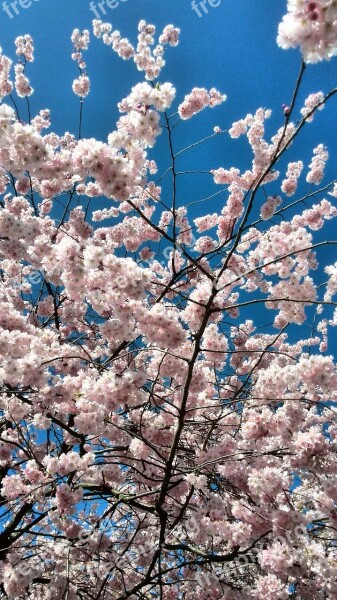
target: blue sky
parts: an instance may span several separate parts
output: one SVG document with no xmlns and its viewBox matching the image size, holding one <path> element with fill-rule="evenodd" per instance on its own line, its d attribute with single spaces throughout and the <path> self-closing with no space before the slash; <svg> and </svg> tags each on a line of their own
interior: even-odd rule
<svg viewBox="0 0 337 600">
<path fill-rule="evenodd" d="M 281 104 L 290 102 L 300 65 L 300 54 L 298 50 L 283 51 L 276 44 L 277 26 L 286 10 L 286 0 L 220 0 L 217 8 L 205 3 L 208 13 L 204 12 L 196 0 L 201 18 L 192 8 L 190 0 L 123 0 L 108 0 L 116 8 L 105 7 L 105 16 L 95 0 L 96 9 L 104 22 L 108 21 L 132 42 L 136 42 L 138 21 L 142 18 L 158 26 L 158 34 L 166 24 L 172 23 L 181 29 L 180 45 L 175 48 L 169 48 L 166 54 L 166 66 L 159 81 L 171 81 L 177 89 L 177 105 L 194 86 L 209 88 L 215 86 L 229 97 L 223 105 L 178 125 L 173 136 L 176 151 L 212 132 L 215 124 L 227 129 L 233 122 L 261 106 L 273 109 L 273 117 L 268 121 L 267 132 L 270 136 L 285 122 Z M 52 129 L 58 133 L 68 130 L 77 135 L 79 108 L 79 100 L 72 92 L 72 81 L 77 75 L 77 65 L 70 57 L 72 49 L 70 38 L 73 28 L 90 29 L 92 20 L 96 15 L 90 8 L 90 0 L 15 0 L 14 6 L 7 0 L 7 12 L 0 0 L 0 44 L 5 54 L 14 58 L 14 37 L 28 33 L 35 39 L 36 60 L 26 71 L 36 92 L 30 99 L 32 115 L 42 108 L 51 108 Z M 117 102 L 128 94 L 132 85 L 144 79 L 131 61 L 122 61 L 107 46 L 92 36 L 90 48 L 85 57 L 93 89 L 84 104 L 83 137 L 93 137 L 105 141 L 109 132 L 113 130 L 119 114 L 116 107 Z M 330 154 L 327 171 L 327 180 L 337 176 L 336 120 L 337 101 L 334 97 L 328 107 L 317 115 L 313 124 L 304 128 L 300 141 L 293 144 L 287 160 L 303 160 L 306 165 L 310 162 L 313 148 L 319 143 L 327 144 Z M 245 141 L 231 141 L 225 136 L 220 136 L 195 150 L 181 162 L 181 168 L 196 167 L 202 169 L 236 166 L 244 170 L 250 167 L 251 155 Z M 298 109 L 302 106 L 305 97 L 311 92 L 328 91 L 337 84 L 337 57 L 329 62 L 308 66 L 299 96 Z M 218 191 L 210 176 L 195 176 L 179 179 L 178 200 L 182 205 Z M 166 139 L 163 135 L 150 157 L 157 158 L 161 167 L 169 166 Z M 195 205 L 193 216 L 221 210 L 221 196 L 205 204 Z M 323 264 L 332 262 L 330 253 L 322 253 Z M 102 208 L 102 201 L 98 200 L 97 208 Z M 318 240 L 326 233 L 318 232 Z M 21 100 L 23 115 L 25 107 Z"/>
<path fill-rule="evenodd" d="M 222 108 L 209 112 L 209 121 L 227 126 L 235 119 L 262 106 L 274 108 L 276 121 L 282 122 L 282 103 L 289 101 L 300 63 L 300 56 L 298 50 L 282 51 L 276 44 L 277 26 L 286 7 L 286 0 L 237 0 L 233 2 L 222 0 L 216 9 L 208 5 L 208 13 L 200 18 L 192 9 L 190 0 L 120 0 L 115 9 L 107 9 L 102 19 L 110 22 L 125 35 L 135 42 L 138 21 L 142 18 L 157 25 L 158 29 L 171 22 L 181 28 L 181 42 L 177 48 L 169 49 L 167 56 L 167 65 L 160 78 L 172 81 L 177 89 L 177 98 L 181 99 L 194 85 L 207 87 L 216 86 L 229 96 Z M 76 64 L 70 60 L 71 47 L 70 36 L 74 27 L 91 29 L 91 22 L 95 15 L 90 9 L 90 0 L 15 0 L 17 15 L 7 0 L 12 18 L 8 16 L 0 0 L 0 43 L 5 53 L 13 56 L 13 40 L 17 35 L 29 33 L 35 41 L 36 61 L 28 70 L 36 92 L 31 99 L 33 110 L 49 106 L 52 110 L 54 129 L 76 131 L 78 103 L 71 90 L 71 84 L 76 72 Z M 142 76 L 131 62 L 123 62 L 98 40 L 94 39 L 87 55 L 88 73 L 92 80 L 92 92 L 86 103 L 83 135 L 104 139 L 113 126 L 117 115 L 116 104 Z M 329 63 L 309 66 L 303 89 L 307 91 L 328 90 L 336 84 L 336 58 Z M 329 124 L 324 134 L 328 142 Z M 200 122 L 194 120 L 193 131 Z M 32 4 L 27 8 L 22 8 L 20 2 L 24 5 Z M 206 130 L 209 123 L 204 119 Z"/>
</svg>

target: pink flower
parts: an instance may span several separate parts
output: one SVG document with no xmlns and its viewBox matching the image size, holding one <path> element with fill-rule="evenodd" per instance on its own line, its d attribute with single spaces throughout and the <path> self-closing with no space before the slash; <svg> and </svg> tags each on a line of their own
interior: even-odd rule
<svg viewBox="0 0 337 600">
<path fill-rule="evenodd" d="M 83 97 L 81 98 L 85 97 L 89 94 L 90 88 L 90 81 L 87 75 L 83 74 L 78 78 L 74 80 L 72 88 L 74 93 L 78 96 Z"/>
<path fill-rule="evenodd" d="M 179 105 L 178 110 L 180 117 L 185 120 L 191 118 L 195 114 L 199 112 L 208 106 L 211 108 L 220 104 L 226 100 L 226 96 L 217 91 L 214 87 L 209 92 L 204 88 L 194 88 L 190 94 L 186 95 L 184 101 Z"/>
<path fill-rule="evenodd" d="M 336 10 L 331 0 L 318 0 L 314 2 L 310 2 L 307 0 L 288 0 L 288 12 L 283 18 L 279 26 L 277 41 L 278 45 L 284 49 L 299 46 L 305 62 L 310 63 L 314 63 L 324 60 L 329 59 L 337 53 L 337 34 L 335 26 L 336 14 Z"/>
<path fill-rule="evenodd" d="M 159 43 L 162 44 L 168 44 L 171 46 L 175 46 L 179 43 L 179 38 L 180 30 L 172 25 L 168 25 L 164 28 L 163 32 L 159 38 Z"/>
</svg>

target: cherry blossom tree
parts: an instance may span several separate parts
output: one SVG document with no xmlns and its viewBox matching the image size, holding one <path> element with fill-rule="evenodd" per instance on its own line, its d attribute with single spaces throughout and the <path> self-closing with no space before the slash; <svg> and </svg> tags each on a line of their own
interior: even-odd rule
<svg viewBox="0 0 337 600">
<path fill-rule="evenodd" d="M 271 138 L 264 132 L 271 110 L 263 108 L 211 133 L 209 138 L 223 136 L 233 145 L 245 138 L 253 157 L 246 171 L 217 165 L 207 174 L 211 188 L 222 191 L 219 212 L 194 216 L 192 206 L 180 205 L 177 194 L 179 157 L 192 151 L 190 146 L 175 149 L 174 130 L 197 113 L 221 105 L 227 98 L 216 89 L 194 88 L 185 98 L 160 76 L 168 46 L 177 46 L 180 30 L 169 24 L 157 38 L 154 25 L 141 21 L 135 46 L 107 23 L 93 21 L 93 34 L 123 59 L 131 59 L 144 77 L 118 105 L 121 116 L 106 142 L 82 137 L 82 113 L 91 87 L 84 56 L 90 41 L 89 31 L 73 31 L 73 57 L 80 71 L 72 86 L 81 103 L 79 136 L 44 131 L 51 126 L 49 110 L 42 110 L 25 124 L 20 117 L 20 102 L 28 103 L 33 90 L 26 73 L 35 53 L 30 35 L 16 38 L 16 63 L 0 52 L 0 253 L 1 257 L 0 320 L 0 472 L 1 478 L 0 597 L 41 600 L 212 599 L 238 600 L 337 599 L 337 420 L 337 369 L 327 347 L 336 323 L 337 261 L 320 269 L 320 251 L 328 246 L 333 256 L 337 240 L 315 236 L 336 215 L 337 182 L 323 180 L 328 151 L 322 143 L 313 147 L 309 170 L 301 160 L 287 160 L 289 147 L 329 103 L 337 88 L 325 94 L 313 90 L 301 108 L 297 99 L 307 63 L 328 59 L 337 53 L 337 2 L 333 0 L 289 0 L 287 13 L 279 27 L 278 44 L 285 48 L 299 46 L 304 58 L 289 106 L 283 106 L 282 122 Z M 153 148 L 160 133 L 166 137 L 170 155 L 171 198 L 163 191 Z M 105 209 L 95 210 L 95 199 L 105 197 Z M 261 328 L 255 321 L 259 310 L 267 327 Z M 318 284 L 317 273 L 323 275 L 325 284 Z"/>
</svg>

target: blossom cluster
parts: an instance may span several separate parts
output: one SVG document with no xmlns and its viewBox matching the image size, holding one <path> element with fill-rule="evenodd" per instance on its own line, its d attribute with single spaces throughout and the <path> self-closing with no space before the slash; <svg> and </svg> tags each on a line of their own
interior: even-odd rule
<svg viewBox="0 0 337 600">
<path fill-rule="evenodd" d="M 101 20 L 93 20 L 93 26 L 94 34 L 97 38 L 101 38 L 105 44 L 110 45 L 115 52 L 124 60 L 133 59 L 138 69 L 145 72 L 145 78 L 152 81 L 158 77 L 162 69 L 165 65 L 165 61 L 163 57 L 165 45 L 174 46 L 178 45 L 180 30 L 171 24 L 166 26 L 159 37 L 158 43 L 154 48 L 156 29 L 154 25 L 146 23 L 145 19 L 139 22 L 138 31 L 138 43 L 136 49 L 126 38 L 122 38 L 120 32 L 116 30 L 114 31 L 111 24 L 102 22 Z"/>
<path fill-rule="evenodd" d="M 310 63 L 315 63 L 325 59 L 329 59 L 337 54 L 337 8 L 335 0 L 288 0 L 287 12 L 279 26 L 277 41 L 280 47 L 287 49 L 287 48 L 299 46 L 305 62 Z"/>
<path fill-rule="evenodd" d="M 185 120 L 191 118 L 195 114 L 207 107 L 211 107 L 212 108 L 220 104 L 226 100 L 226 95 L 222 94 L 213 87 L 209 92 L 204 88 L 193 88 L 190 94 L 186 95 L 183 102 L 179 105 L 178 110 L 180 117 Z"/>
</svg>

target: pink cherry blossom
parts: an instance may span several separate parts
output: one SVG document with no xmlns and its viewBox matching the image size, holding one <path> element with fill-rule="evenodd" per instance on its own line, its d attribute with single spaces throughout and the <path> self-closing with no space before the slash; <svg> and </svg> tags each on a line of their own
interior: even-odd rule
<svg viewBox="0 0 337 600">
<path fill-rule="evenodd" d="M 337 53 L 336 8 L 335 3 L 331 0 L 316 0 L 314 3 L 307 0 L 288 0 L 287 7 L 287 12 L 279 26 L 277 41 L 278 45 L 286 49 L 292 47 L 300 46 L 301 51 L 305 62 L 314 63 L 325 59 L 329 59 Z"/>
<path fill-rule="evenodd" d="M 209 92 L 204 88 L 193 88 L 190 94 L 186 95 L 183 102 L 179 105 L 178 110 L 180 117 L 185 120 L 191 118 L 195 114 L 199 112 L 208 106 L 212 108 L 220 104 L 226 100 L 226 95 L 224 95 L 219 92 L 213 87 Z"/>
<path fill-rule="evenodd" d="M 215 89 L 193 88 L 181 103 L 181 90 L 159 79 L 168 54 L 178 43 L 181 31 L 169 23 L 158 36 L 155 25 L 141 20 L 134 44 L 108 23 L 93 21 L 94 42 L 107 45 L 123 60 L 133 60 L 138 82 L 124 96 L 116 98 L 119 117 L 104 140 L 53 131 L 52 112 L 32 106 L 30 124 L 21 121 L 11 102 L 29 104 L 32 90 L 26 71 L 34 57 L 33 39 L 28 35 L 17 38 L 13 85 L 10 59 L 0 52 L 0 404 L 0 597 L 39 600 L 125 600 L 131 598 L 258 600 L 336 600 L 336 511 L 337 374 L 335 348 L 337 269 L 333 221 L 337 216 L 335 181 L 326 181 L 328 150 L 318 139 L 310 143 L 314 112 L 328 104 L 333 93 L 311 92 L 296 116 L 297 105 L 276 110 L 276 131 L 268 108 L 261 108 L 215 128 L 200 143 L 212 138 L 229 144 L 218 164 L 199 170 L 191 151 L 187 158 L 210 187 L 209 195 L 196 199 L 179 184 L 184 173 L 161 163 L 166 143 L 171 157 L 176 153 L 176 124 L 184 130 L 184 121 L 203 109 L 220 105 L 226 98 Z M 284 47 L 299 45 L 306 61 L 328 58 L 335 53 L 336 2 L 288 0 L 288 13 L 280 26 L 278 42 Z M 72 57 L 80 69 L 73 86 L 83 112 L 90 84 L 83 55 L 89 49 L 90 31 L 72 31 Z M 313 157 L 304 179 L 299 142 L 304 124 Z M 230 146 L 247 145 L 240 164 L 232 164 Z"/>
</svg>

